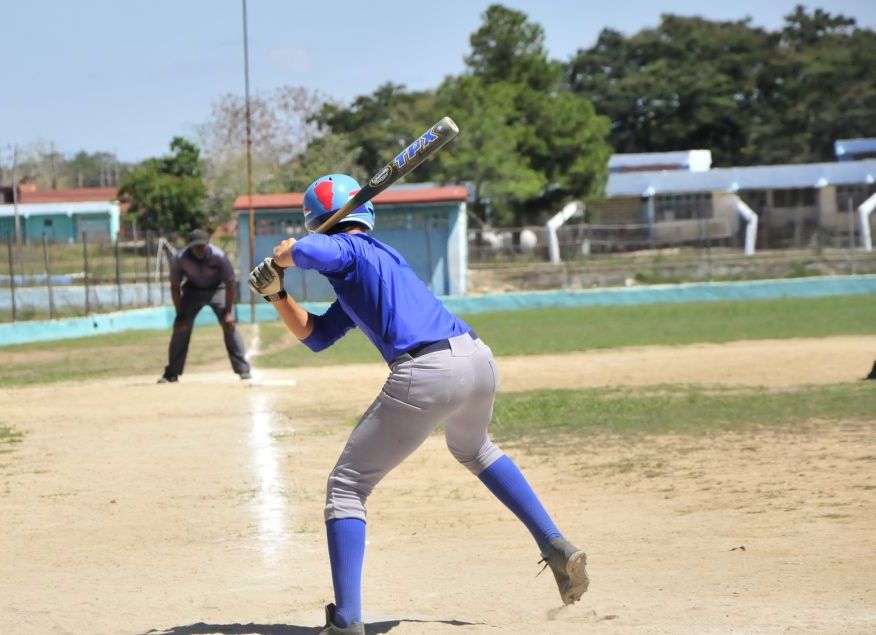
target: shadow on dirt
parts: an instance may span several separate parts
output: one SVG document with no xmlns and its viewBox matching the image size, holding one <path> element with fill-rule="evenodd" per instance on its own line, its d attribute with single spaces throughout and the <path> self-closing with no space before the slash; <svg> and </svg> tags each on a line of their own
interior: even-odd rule
<svg viewBox="0 0 876 635">
<path fill-rule="evenodd" d="M 151 629 L 141 635 L 317 635 L 323 626 L 306 626 L 275 624 L 211 624 L 200 622 L 194 624 L 177 626 L 166 629 Z M 484 623 L 474 623 L 456 620 L 432 620 L 400 619 L 368 623 L 365 628 L 366 635 L 376 635 L 388 633 L 393 629 L 403 623 L 426 623 L 445 624 L 451 626 L 470 626 Z"/>
</svg>

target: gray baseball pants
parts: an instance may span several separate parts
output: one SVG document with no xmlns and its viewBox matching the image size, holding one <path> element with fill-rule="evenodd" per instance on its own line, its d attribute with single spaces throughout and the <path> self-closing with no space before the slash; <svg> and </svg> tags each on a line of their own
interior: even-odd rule
<svg viewBox="0 0 876 635">
<path fill-rule="evenodd" d="M 444 421 L 447 446 L 454 457 L 476 475 L 502 456 L 502 451 L 489 440 L 488 431 L 499 380 L 491 349 L 479 339 L 474 340 L 467 334 L 449 339 L 450 348 L 425 354 L 416 358 L 404 354 L 392 363 L 390 374 L 379 395 L 359 420 L 328 479 L 325 513 L 325 519 L 353 518 L 366 519 L 365 501 L 379 481 L 421 445 L 440 423 Z"/>
<path fill-rule="evenodd" d="M 205 305 L 210 306 L 222 326 L 224 343 L 232 368 L 238 374 L 250 371 L 250 366 L 245 357 L 245 349 L 242 337 L 236 326 L 227 327 L 221 320 L 225 311 L 226 288 L 221 284 L 216 290 L 194 288 L 183 284 L 181 313 L 179 317 L 184 321 L 186 326 L 182 328 L 174 328 L 169 347 L 169 360 L 164 372 L 165 376 L 180 376 L 183 372 L 193 327 L 196 316 Z"/>
</svg>

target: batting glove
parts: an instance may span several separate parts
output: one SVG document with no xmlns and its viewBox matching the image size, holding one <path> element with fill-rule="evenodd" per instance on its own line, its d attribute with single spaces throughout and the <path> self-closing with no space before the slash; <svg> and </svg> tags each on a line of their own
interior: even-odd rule
<svg viewBox="0 0 876 635">
<path fill-rule="evenodd" d="M 283 286 L 284 274 L 283 269 L 277 266 L 271 257 L 266 257 L 262 263 L 251 271 L 248 282 L 250 288 L 256 293 L 260 295 L 270 302 L 275 302 L 283 299 L 288 295 Z"/>
</svg>

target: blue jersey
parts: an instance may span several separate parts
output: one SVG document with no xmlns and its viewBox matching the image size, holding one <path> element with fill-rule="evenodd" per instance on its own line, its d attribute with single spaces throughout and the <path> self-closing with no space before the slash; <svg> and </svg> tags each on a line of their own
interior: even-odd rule
<svg viewBox="0 0 876 635">
<path fill-rule="evenodd" d="M 315 318 L 313 333 L 302 342 L 312 350 L 319 351 L 329 346 L 356 325 L 360 328 L 388 363 L 412 348 L 467 333 L 471 327 L 450 312 L 416 275 L 404 259 L 396 250 L 364 233 L 347 234 L 341 233 L 332 235 L 313 234 L 298 240 L 292 250 L 293 263 L 299 268 L 316 270 L 327 278 L 338 297 L 324 315 Z"/>
</svg>

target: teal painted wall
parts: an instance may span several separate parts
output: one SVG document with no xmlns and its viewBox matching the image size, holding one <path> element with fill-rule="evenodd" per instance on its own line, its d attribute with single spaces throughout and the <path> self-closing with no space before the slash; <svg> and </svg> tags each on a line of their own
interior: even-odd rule
<svg viewBox="0 0 876 635">
<path fill-rule="evenodd" d="M 31 216 L 25 219 L 25 239 L 31 243 L 37 243 L 41 242 L 44 232 L 50 242 L 60 242 L 65 243 L 72 242 L 74 238 L 74 223 L 72 217 L 66 214 L 47 214 Z"/>
<path fill-rule="evenodd" d="M 73 217 L 74 223 L 74 235 L 77 242 L 81 240 L 82 233 L 87 231 L 88 241 L 97 241 L 114 240 L 118 230 L 113 231 L 113 225 L 111 215 L 103 212 L 97 213 L 79 213 Z"/>
<path fill-rule="evenodd" d="M 459 258 L 464 256 L 451 236 L 465 222 L 464 209 L 459 202 L 417 205 L 381 206 L 377 208 L 375 229 L 371 234 L 399 251 L 418 276 L 438 295 L 460 294 L 465 292 L 464 280 L 466 263 L 460 263 Z M 271 254 L 273 247 L 287 237 L 301 237 L 307 235 L 303 225 L 303 215 L 300 209 L 255 212 L 256 239 L 255 244 L 255 264 Z M 333 300 L 334 293 L 326 279 L 313 271 L 291 271 L 286 276 L 286 290 L 298 299 L 316 301 Z M 246 273 L 250 271 L 249 248 L 249 224 L 247 211 L 238 211 L 238 268 L 241 273 L 239 293 L 248 295 L 248 290 L 243 288 Z"/>
</svg>

